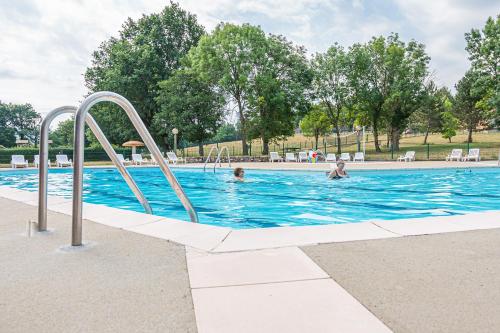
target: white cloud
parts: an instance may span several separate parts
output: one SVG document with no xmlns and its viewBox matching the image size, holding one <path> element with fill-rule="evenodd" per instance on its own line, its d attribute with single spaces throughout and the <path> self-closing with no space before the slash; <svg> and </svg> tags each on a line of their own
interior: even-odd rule
<svg viewBox="0 0 500 333">
<path fill-rule="evenodd" d="M 197 15 L 200 23 L 210 30 L 221 21 L 240 23 L 246 22 L 261 25 L 266 32 L 282 34 L 299 44 L 305 45 L 310 52 L 323 51 L 336 41 L 346 46 L 358 41 L 364 42 L 374 35 L 387 34 L 392 31 L 400 32 L 404 39 L 414 38 L 426 44 L 438 81 L 451 87 L 467 69 L 467 62 L 463 34 L 471 28 L 483 26 L 487 16 L 498 14 L 498 5 L 493 1 L 482 0 L 471 5 L 467 1 L 435 0 L 431 1 L 403 0 L 380 1 L 374 2 L 359 0 L 281 0 L 277 1 L 251 0 L 238 1 L 224 0 L 201 1 L 197 0 L 179 0 L 181 7 Z M 86 93 L 82 76 L 91 59 L 91 54 L 101 42 L 116 34 L 127 17 L 138 18 L 143 14 L 160 11 L 168 2 L 161 0 L 127 1 L 123 0 L 82 0 L 64 1 L 20 0 L 14 1 L 0 0 L 0 92 L 0 100 L 8 102 L 32 103 L 38 112 L 45 112 L 62 105 L 76 105 Z"/>
</svg>

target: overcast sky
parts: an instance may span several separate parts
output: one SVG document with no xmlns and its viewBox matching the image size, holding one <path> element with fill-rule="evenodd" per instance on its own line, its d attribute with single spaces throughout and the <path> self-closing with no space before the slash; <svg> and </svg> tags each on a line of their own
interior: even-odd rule
<svg viewBox="0 0 500 333">
<path fill-rule="evenodd" d="M 464 74 L 469 64 L 465 50 L 464 33 L 473 28 L 481 28 L 488 17 L 500 13 L 499 1 L 489 0 L 354 0 L 350 1 L 330 0 L 212 0 L 208 1 L 180 0 L 180 6 L 197 15 L 199 21 L 209 32 L 219 21 L 259 25 L 267 32 L 284 35 L 296 43 L 304 45 L 310 53 L 323 51 L 335 42 L 348 46 L 354 42 L 367 42 L 371 36 L 398 32 L 404 40 L 414 39 L 424 43 L 431 58 L 431 69 L 438 84 L 450 87 Z M 87 0 L 44 1 L 39 0 L 0 0 L 0 98 L 2 102 L 31 103 L 38 112 L 44 113 L 63 105 L 77 105 L 86 93 L 82 74 L 90 63 L 92 51 L 103 41 L 116 34 L 127 17 L 137 19 L 144 13 L 159 12 L 168 2 L 157 0 Z"/>
</svg>

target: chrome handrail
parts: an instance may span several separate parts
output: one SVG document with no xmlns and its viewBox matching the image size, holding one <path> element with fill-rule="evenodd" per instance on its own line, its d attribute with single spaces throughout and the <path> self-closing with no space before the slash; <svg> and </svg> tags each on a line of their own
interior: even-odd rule
<svg viewBox="0 0 500 333">
<path fill-rule="evenodd" d="M 222 166 L 221 161 L 221 156 L 224 150 L 226 151 L 228 160 L 229 167 L 231 167 L 231 162 L 229 152 L 229 150 L 227 146 L 223 146 L 219 151 L 217 158 L 214 164 L 214 173 L 218 162 L 220 168 Z"/>
<path fill-rule="evenodd" d="M 218 154 L 219 152 L 219 148 L 216 146 L 212 146 L 209 152 L 206 160 L 205 161 L 204 165 L 203 170 L 206 171 L 206 167 L 210 159 L 212 153 L 215 149 L 216 150 Z"/>
<path fill-rule="evenodd" d="M 74 153 L 73 160 L 74 164 L 73 177 L 73 197 L 72 220 L 72 246 L 78 246 L 82 245 L 82 215 L 83 175 L 84 149 L 84 135 L 85 119 L 91 107 L 100 102 L 106 101 L 115 103 L 121 107 L 126 113 L 148 149 L 152 155 L 157 161 L 160 168 L 176 194 L 187 211 L 192 222 L 198 222 L 198 216 L 193 206 L 175 177 L 166 163 L 158 147 L 155 143 L 151 135 L 146 128 L 142 120 L 133 106 L 127 99 L 120 95 L 115 93 L 105 91 L 92 94 L 85 99 L 77 110 L 75 117 L 74 140 Z"/>
<path fill-rule="evenodd" d="M 48 139 L 49 129 L 52 122 L 57 116 L 67 113 L 75 113 L 78 108 L 71 106 L 64 106 L 59 108 L 55 109 L 48 113 L 41 123 L 40 132 L 39 161 L 39 180 L 38 203 L 38 231 L 47 231 L 47 206 L 48 174 Z M 125 167 L 119 160 L 113 148 L 95 121 L 89 113 L 85 121 L 96 137 L 99 142 L 115 165 L 147 213 L 152 214 L 151 206 Z"/>
</svg>

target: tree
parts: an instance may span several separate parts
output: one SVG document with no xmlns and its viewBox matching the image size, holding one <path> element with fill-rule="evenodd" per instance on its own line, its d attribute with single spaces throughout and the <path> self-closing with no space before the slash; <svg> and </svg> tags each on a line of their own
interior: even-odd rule
<svg viewBox="0 0 500 333">
<path fill-rule="evenodd" d="M 28 140 L 32 143 L 36 144 L 38 137 L 39 129 L 38 127 L 41 120 L 40 114 L 37 113 L 30 104 L 0 103 L 0 144 L 7 147 L 14 146 L 15 144 L 16 137 L 23 140 Z"/>
<path fill-rule="evenodd" d="M 161 111 L 155 115 L 154 122 L 156 127 L 165 131 L 164 136 L 168 136 L 174 126 L 179 129 L 179 133 L 184 139 L 198 144 L 200 157 L 204 155 L 203 146 L 204 142 L 214 136 L 218 129 L 222 124 L 224 113 L 223 107 L 224 103 L 224 99 L 205 81 L 200 78 L 197 74 L 186 70 L 179 70 L 168 80 L 160 82 L 160 91 L 156 101 L 161 106 Z"/>
<path fill-rule="evenodd" d="M 212 138 L 212 142 L 224 142 L 240 140 L 240 135 L 235 125 L 228 123 L 226 123 L 221 126 L 217 131 L 216 135 Z"/>
<path fill-rule="evenodd" d="M 442 137 L 449 140 L 450 144 L 451 143 L 451 139 L 456 135 L 456 130 L 458 129 L 459 121 L 453 114 L 451 111 L 445 111 L 442 115 Z"/>
<path fill-rule="evenodd" d="M 327 50 L 325 54 L 316 54 L 312 62 L 312 66 L 314 74 L 313 89 L 315 97 L 318 98 L 325 107 L 326 113 L 337 135 L 337 153 L 341 154 L 341 146 L 340 127 L 346 123 L 349 116 L 349 106 L 351 94 L 351 85 L 349 79 L 350 68 L 348 55 L 340 45 L 335 44 Z"/>
<path fill-rule="evenodd" d="M 92 65 L 85 72 L 85 83 L 90 92 L 105 90 L 116 92 L 127 98 L 135 107 L 146 126 L 152 130 L 152 134 L 157 138 L 165 135 L 164 131 L 156 132 L 151 127 L 155 113 L 160 109 L 155 99 L 159 91 L 158 83 L 169 78 L 180 65 L 180 59 L 187 54 L 190 49 L 197 44 L 200 38 L 204 33 L 204 28 L 198 24 L 196 16 L 181 9 L 178 4 L 172 2 L 160 12 L 142 16 L 139 20 L 135 21 L 129 18 L 123 25 L 118 38 L 113 37 L 101 44 L 98 50 L 93 53 Z M 111 142 L 120 144 L 138 136 L 125 113 L 114 105 L 100 103 L 93 109 L 92 114 Z"/>
<path fill-rule="evenodd" d="M 305 55 L 304 47 L 297 47 L 281 36 L 269 35 L 266 41 L 265 52 L 262 57 L 255 60 L 253 73 L 254 77 L 250 82 L 247 93 L 249 110 L 248 121 L 248 139 L 258 138 L 262 140 L 263 154 L 267 155 L 269 151 L 269 143 L 274 140 L 293 135 L 295 124 L 295 115 L 308 108 L 308 102 L 305 96 L 305 92 L 310 83 L 311 75 Z"/>
<path fill-rule="evenodd" d="M 300 122 L 300 126 L 302 133 L 306 136 L 310 136 L 315 138 L 315 149 L 318 149 L 318 142 L 319 136 L 324 136 L 331 131 L 332 127 L 328 116 L 321 106 L 317 105 L 314 105 L 311 110 Z"/>
<path fill-rule="evenodd" d="M 50 133 L 49 137 L 53 142 L 53 146 L 73 146 L 74 126 L 74 117 L 70 118 L 59 123 L 57 128 L 52 132 Z"/>
<path fill-rule="evenodd" d="M 476 84 L 478 80 L 479 74 L 470 69 L 456 85 L 456 93 L 453 113 L 466 128 L 468 132 L 468 141 L 470 144 L 473 140 L 472 135 L 477 126 L 489 119 L 491 113 L 490 110 L 482 108 L 477 105 L 481 100 L 484 95 L 484 90 L 487 87 L 481 87 Z"/>
<path fill-rule="evenodd" d="M 248 147 L 247 143 L 248 133 L 247 117 L 249 112 L 248 101 L 248 96 L 250 81 L 254 77 L 253 70 L 257 59 L 262 58 L 266 48 L 266 36 L 260 28 L 246 24 L 240 26 L 228 23 L 220 23 L 210 35 L 203 36 L 196 47 L 189 52 L 189 60 L 193 67 L 203 78 L 213 83 L 224 93 L 228 100 L 236 106 L 240 125 L 243 155 L 248 155 Z"/>
<path fill-rule="evenodd" d="M 481 31 L 478 29 L 473 29 L 464 35 L 467 43 L 466 50 L 468 51 L 473 71 L 478 73 L 477 79 L 475 85 L 481 86 L 482 96 L 481 95 L 483 109 L 496 109 L 496 116 L 500 117 L 499 111 L 500 101 L 500 82 L 499 78 L 500 58 L 500 15 L 497 15 L 496 20 L 491 17 L 488 18 L 484 27 Z"/>
</svg>

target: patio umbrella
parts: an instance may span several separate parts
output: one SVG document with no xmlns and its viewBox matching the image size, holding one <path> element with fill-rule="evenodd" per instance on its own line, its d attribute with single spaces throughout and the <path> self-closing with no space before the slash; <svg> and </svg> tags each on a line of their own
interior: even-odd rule
<svg viewBox="0 0 500 333">
<path fill-rule="evenodd" d="M 140 147 L 145 146 L 143 142 L 137 141 L 135 141 L 131 140 L 133 141 L 128 141 L 122 144 L 123 147 L 132 147 L 132 154 L 135 154 L 136 152 L 136 147 Z"/>
</svg>

